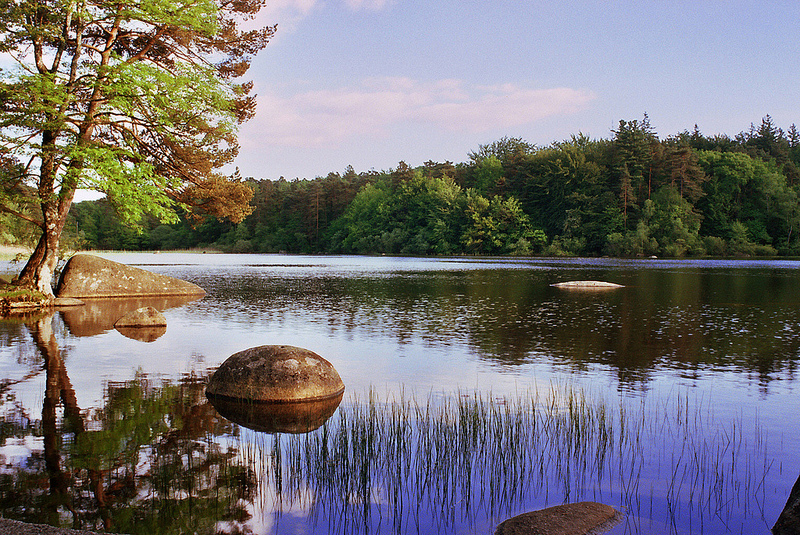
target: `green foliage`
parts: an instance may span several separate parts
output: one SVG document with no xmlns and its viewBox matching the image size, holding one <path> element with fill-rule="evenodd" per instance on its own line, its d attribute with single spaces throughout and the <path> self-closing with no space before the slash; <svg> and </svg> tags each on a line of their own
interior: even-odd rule
<svg viewBox="0 0 800 535">
<path fill-rule="evenodd" d="M 496 195 L 489 201 L 470 189 L 467 193 L 467 206 L 466 210 L 469 221 L 462 235 L 462 240 L 467 252 L 488 255 L 500 255 L 504 254 L 525 255 L 541 251 L 546 242 L 546 236 L 542 230 L 532 231 L 528 216 L 522 210 L 518 201 L 514 198 L 503 199 Z"/>
<path fill-rule="evenodd" d="M 659 141 L 646 117 L 641 121 L 621 121 L 611 140 L 593 140 L 581 134 L 539 149 L 516 138 L 504 138 L 471 154 L 466 164 L 428 162 L 414 169 L 401 161 L 396 169 L 385 172 L 356 173 L 352 168 L 312 180 L 246 180 L 246 185 L 254 191 L 253 212 L 236 225 L 213 217 L 197 222 L 183 216 L 178 223 L 162 224 L 150 216 L 139 219 L 140 235 L 120 224 L 107 200 L 78 206 L 65 232 L 89 247 L 175 249 L 203 246 L 230 252 L 261 252 L 442 255 L 447 254 L 510 254 L 651 256 L 800 254 L 800 208 L 793 156 L 800 151 L 800 135 L 794 127 L 788 136 L 769 125 L 733 139 L 723 136 L 703 137 L 697 128 Z M 781 163 L 779 148 L 785 145 L 787 158 Z M 755 151 L 756 145 L 772 149 Z"/>
<path fill-rule="evenodd" d="M 197 216 L 227 218 L 237 223 L 250 212 L 246 205 L 253 193 L 234 176 L 228 181 L 215 171 L 233 160 L 238 150 L 236 132 L 238 125 L 253 115 L 255 100 L 249 94 L 252 84 L 232 82 L 248 70 L 250 57 L 266 45 L 275 28 L 239 31 L 238 24 L 253 17 L 263 5 L 259 0 L 220 2 L 213 0 L 148 0 L 130 3 L 38 1 L 24 0 L 17 2 L 2 1 L 0 12 L 0 49 L 14 66 L 0 72 L 0 155 L 16 166 L 14 176 L 0 181 L 0 211 L 30 220 L 41 228 L 41 238 L 19 278 L 49 292 L 59 242 L 76 189 L 86 188 L 104 192 L 121 220 L 129 227 L 140 227 L 146 214 L 164 223 L 178 223 L 178 212 L 196 211 Z M 38 220 L 15 208 L 12 194 L 26 187 L 27 202 L 41 207 Z"/>
</svg>

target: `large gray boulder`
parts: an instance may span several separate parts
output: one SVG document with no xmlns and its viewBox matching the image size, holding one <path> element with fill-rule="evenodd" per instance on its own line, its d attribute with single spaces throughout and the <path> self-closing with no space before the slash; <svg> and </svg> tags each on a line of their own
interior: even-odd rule
<svg viewBox="0 0 800 535">
<path fill-rule="evenodd" d="M 205 291 L 197 285 L 171 277 L 153 273 L 148 271 L 87 254 L 77 254 L 68 261 L 63 270 L 55 295 L 60 298 L 69 297 L 82 299 L 136 296 L 145 296 L 204 295 Z"/>
<path fill-rule="evenodd" d="M 206 391 L 208 398 L 219 397 L 231 400 L 249 400 L 257 402 L 290 403 L 295 402 L 306 402 L 333 398 L 341 395 L 345 387 L 339 375 L 330 362 L 310 350 L 286 345 L 266 345 L 245 350 L 231 356 L 221 364 L 210 379 Z"/>
</svg>

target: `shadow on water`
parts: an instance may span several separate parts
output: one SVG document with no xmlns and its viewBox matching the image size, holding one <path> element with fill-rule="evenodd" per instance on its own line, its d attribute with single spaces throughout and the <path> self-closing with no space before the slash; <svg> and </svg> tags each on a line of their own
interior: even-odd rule
<svg viewBox="0 0 800 535">
<path fill-rule="evenodd" d="M 4 517 L 67 527 L 134 533 L 273 533 L 296 530 L 308 533 L 488 533 L 506 517 L 551 505 L 585 500 L 602 501 L 625 511 L 624 532 L 675 533 L 763 532 L 775 519 L 765 517 L 767 500 L 780 500 L 772 447 L 758 422 L 718 421 L 709 406 L 688 397 L 610 402 L 565 384 L 502 399 L 481 393 L 456 393 L 438 396 L 381 399 L 372 391 L 366 401 L 354 398 L 300 415 L 267 414 L 256 404 L 234 415 L 229 407 L 216 409 L 205 398 L 206 376 L 187 376 L 176 382 L 157 381 L 139 373 L 131 381 L 106 383 L 103 406 L 90 413 L 80 409 L 49 316 L 26 323 L 46 376 L 41 418 L 26 413 L 7 394 L 2 413 L 2 446 L 27 446 L 27 457 L 5 468 L 0 476 L 0 511 Z M 298 426 L 315 430 L 297 435 Z M 220 413 L 250 428 L 238 427 Z"/>
</svg>

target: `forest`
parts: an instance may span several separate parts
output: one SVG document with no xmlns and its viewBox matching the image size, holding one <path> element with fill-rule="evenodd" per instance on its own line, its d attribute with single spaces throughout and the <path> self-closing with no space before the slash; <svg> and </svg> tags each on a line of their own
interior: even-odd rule
<svg viewBox="0 0 800 535">
<path fill-rule="evenodd" d="M 413 169 L 402 161 L 394 169 L 356 173 L 352 167 L 314 179 L 276 180 L 234 177 L 253 188 L 252 212 L 238 225 L 216 219 L 183 217 L 177 224 L 163 224 L 147 216 L 134 225 L 125 225 L 107 200 L 81 202 L 72 207 L 63 235 L 63 246 L 73 249 L 127 250 L 168 250 L 202 248 L 237 253 L 328 253 L 335 254 L 470 255 L 694 256 L 800 256 L 800 170 L 800 134 L 793 123 L 785 132 L 768 116 L 737 135 L 704 135 L 696 128 L 660 139 L 645 113 L 642 119 L 621 120 L 608 139 L 591 139 L 582 134 L 540 148 L 519 138 L 505 137 L 469 153 L 466 163 L 429 161 Z M 36 237 L 35 228 L 7 214 L 0 214 L 0 242 L 31 245 Z"/>
</svg>

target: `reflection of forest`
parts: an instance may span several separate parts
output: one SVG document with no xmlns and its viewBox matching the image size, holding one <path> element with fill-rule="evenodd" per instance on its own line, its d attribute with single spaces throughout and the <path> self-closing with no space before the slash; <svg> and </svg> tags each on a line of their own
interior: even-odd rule
<svg viewBox="0 0 800 535">
<path fill-rule="evenodd" d="M 564 273 L 551 270 L 479 270 L 400 273 L 382 277 L 347 277 L 271 278 L 257 277 L 237 279 L 236 284 L 221 282 L 210 299 L 219 305 L 282 322 L 291 310 L 326 323 L 332 334 L 344 330 L 378 337 L 393 336 L 402 346 L 415 338 L 428 345 L 466 344 L 480 357 L 502 365 L 524 364 L 541 356 L 545 362 L 579 368 L 599 363 L 615 369 L 622 383 L 647 382 L 658 368 L 675 368 L 691 376 L 711 367 L 744 370 L 757 377 L 763 386 L 783 372 L 793 376 L 800 350 L 800 338 L 795 333 L 800 317 L 798 278 L 776 270 L 689 270 L 654 269 L 624 270 L 609 268 Z M 626 287 L 617 291 L 594 293 L 559 290 L 549 285 L 568 277 L 622 282 Z"/>
<path fill-rule="evenodd" d="M 80 409 L 49 316 L 28 323 L 28 329 L 42 357 L 46 380 L 41 421 L 37 421 L 16 407 L 3 407 L 2 445 L 13 440 L 41 444 L 40 448 L 34 446 L 28 459 L 6 470 L 0 478 L 0 509 L 3 517 L 58 526 L 129 533 L 217 533 L 217 520 L 247 520 L 246 501 L 252 488 L 253 474 L 235 461 L 236 452 L 215 441 L 214 437 L 231 433 L 233 426 L 218 415 L 204 397 L 204 378 L 186 377 L 177 384 L 154 384 L 143 375 L 128 382 L 107 384 L 105 406 L 89 416 Z"/>
<path fill-rule="evenodd" d="M 493 520 L 523 504 L 543 505 L 549 495 L 555 500 L 584 499 L 597 489 L 626 482 L 619 499 L 629 508 L 640 500 L 639 477 L 666 488 L 680 467 L 691 482 L 724 476 L 725 485 L 676 486 L 667 497 L 671 506 L 697 502 L 700 520 L 737 518 L 742 509 L 746 520 L 754 509 L 748 503 L 759 481 L 773 501 L 783 499 L 771 477 L 766 442 L 741 433 L 742 423 L 734 424 L 739 434 L 718 430 L 680 398 L 675 405 L 655 403 L 649 411 L 636 411 L 592 401 L 570 387 L 550 392 L 551 398 L 514 400 L 461 396 L 440 403 L 368 400 L 345 405 L 331 423 L 308 435 L 270 435 L 242 430 L 219 416 L 205 398 L 205 377 L 188 376 L 175 383 L 157 382 L 140 373 L 131 381 L 107 384 L 103 406 L 87 412 L 78 405 L 51 316 L 28 321 L 26 329 L 41 360 L 30 360 L 31 374 L 42 368 L 46 381 L 40 421 L 14 402 L 7 384 L 0 429 L 0 447 L 13 443 L 30 445 L 31 456 L 7 465 L 0 475 L 0 516 L 23 521 L 127 533 L 253 533 L 262 515 L 281 517 L 282 526 L 326 524 L 342 533 L 360 532 L 382 518 L 412 527 L 430 516 L 443 533 L 457 522 L 471 522 L 485 514 Z M 564 296 L 546 286 L 541 300 L 589 308 L 622 307 L 626 295 Z M 657 523 L 667 513 L 650 513 Z M 728 459 L 729 448 L 743 453 Z"/>
</svg>

